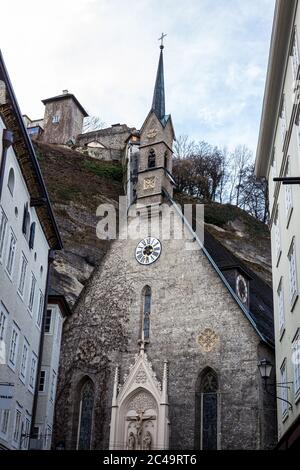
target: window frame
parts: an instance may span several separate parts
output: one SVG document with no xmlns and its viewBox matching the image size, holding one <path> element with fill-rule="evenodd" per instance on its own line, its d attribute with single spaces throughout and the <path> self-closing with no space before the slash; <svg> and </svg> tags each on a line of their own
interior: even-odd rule
<svg viewBox="0 0 300 470">
<path fill-rule="evenodd" d="M 13 429 L 12 438 L 13 445 L 17 444 L 19 448 L 20 445 L 20 442 L 22 426 L 22 411 L 20 407 L 18 406 L 16 406 L 15 412 L 15 416 Z M 19 417 L 19 420 L 16 419 Z M 18 423 L 18 428 L 17 426 Z"/>
<path fill-rule="evenodd" d="M 292 343 L 293 372 L 294 378 L 293 383 L 294 381 L 294 392 L 295 402 L 296 400 L 297 402 L 300 397 L 300 328 L 298 328 L 293 340 Z"/>
<path fill-rule="evenodd" d="M 23 251 L 22 250 L 21 259 L 22 259 L 21 263 L 19 279 L 18 292 L 22 299 L 23 299 L 24 295 L 24 289 L 26 280 L 26 276 L 28 264 L 28 261 Z M 25 265 L 25 269 L 24 267 Z"/>
<path fill-rule="evenodd" d="M 46 391 L 46 387 L 47 373 L 47 369 L 41 369 L 40 372 L 39 376 L 38 393 L 45 393 Z M 44 373 L 43 382 L 43 388 L 44 389 L 40 390 L 41 380 L 41 374 Z"/>
<path fill-rule="evenodd" d="M 292 239 L 289 249 L 288 253 L 289 275 L 289 287 L 290 303 L 291 309 L 292 311 L 294 307 L 298 297 L 298 282 L 297 265 L 296 250 L 295 235 Z M 292 291 L 293 287 L 294 285 L 294 291 L 293 289 Z"/>
<path fill-rule="evenodd" d="M 278 286 L 277 291 L 277 295 L 278 315 L 278 319 L 279 329 L 280 339 L 281 339 L 285 330 L 285 321 L 284 300 L 284 290 L 283 277 L 281 277 Z"/>
<path fill-rule="evenodd" d="M 24 338 L 22 351 L 20 367 L 19 377 L 21 381 L 25 384 L 26 383 L 26 379 L 28 366 L 28 360 L 29 356 L 30 348 L 28 341 Z M 24 351 L 25 347 L 27 349 L 24 367 L 23 366 Z M 22 370 L 23 368 L 23 372 Z"/>
<path fill-rule="evenodd" d="M 8 222 L 8 218 L 3 208 L 1 206 L 1 213 L 0 232 L 0 263 L 2 263 L 2 262 L 5 257 L 5 242 L 7 230 Z"/>
<path fill-rule="evenodd" d="M 31 270 L 31 281 L 29 294 L 28 307 L 31 317 L 32 316 L 34 304 L 35 297 L 35 293 L 37 282 L 37 280 L 33 272 Z"/>
<path fill-rule="evenodd" d="M 10 368 L 14 371 L 15 371 L 18 357 L 19 344 L 20 340 L 20 330 L 18 326 L 17 326 L 15 322 L 13 322 L 13 323 L 10 342 L 9 349 L 8 361 L 7 362 Z M 11 360 L 12 354 L 13 336 L 15 332 L 17 334 L 16 339 L 14 343 L 13 359 L 16 361 L 14 362 Z"/>
<path fill-rule="evenodd" d="M 288 402 L 287 404 L 288 396 L 288 388 L 286 387 L 280 387 L 280 395 L 283 400 L 281 400 L 281 417 L 284 422 L 287 418 L 289 413 Z M 282 384 L 286 384 L 288 380 L 287 377 L 287 364 L 286 357 L 282 362 L 281 366 L 280 367 L 280 383 Z M 285 400 L 287 401 L 282 401 Z"/>
<path fill-rule="evenodd" d="M 8 249 L 7 255 L 6 266 L 6 272 L 8 275 L 10 279 L 12 279 L 14 271 L 14 264 L 16 253 L 17 238 L 11 226 L 10 229 L 10 233 Z"/>
<path fill-rule="evenodd" d="M 33 394 L 34 393 L 37 376 L 37 368 L 38 358 L 36 354 L 32 351 L 30 365 L 29 373 L 28 386 L 29 392 L 30 390 Z M 33 365 L 33 359 L 35 362 L 34 369 L 32 365 L 32 363 Z"/>
</svg>

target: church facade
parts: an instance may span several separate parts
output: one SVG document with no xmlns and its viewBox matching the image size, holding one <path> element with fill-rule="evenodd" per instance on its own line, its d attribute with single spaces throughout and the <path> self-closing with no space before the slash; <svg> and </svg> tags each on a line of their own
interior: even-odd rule
<svg viewBox="0 0 300 470">
<path fill-rule="evenodd" d="M 172 152 L 174 133 L 171 116 L 165 114 L 163 51 L 161 47 L 152 107 L 140 131 L 128 139 L 126 154 L 127 174 L 128 229 L 138 226 L 138 237 L 124 237 L 126 227 L 120 226 L 120 236 L 112 242 L 110 249 L 82 292 L 73 312 L 64 325 L 54 429 L 55 433 L 53 445 L 63 445 L 67 449 L 113 449 L 136 450 L 182 449 L 268 449 L 274 446 L 276 431 L 275 402 L 264 389 L 257 365 L 261 359 L 266 358 L 273 362 L 272 324 L 266 325 L 259 316 L 251 313 L 250 291 L 251 287 L 245 274 L 234 265 L 228 267 L 229 277 L 218 266 L 173 199 Z M 171 230 L 167 235 L 163 224 L 172 212 Z M 236 284 L 241 286 L 237 293 L 232 286 Z M 232 284 L 229 278 L 234 272 L 236 276 Z"/>
</svg>

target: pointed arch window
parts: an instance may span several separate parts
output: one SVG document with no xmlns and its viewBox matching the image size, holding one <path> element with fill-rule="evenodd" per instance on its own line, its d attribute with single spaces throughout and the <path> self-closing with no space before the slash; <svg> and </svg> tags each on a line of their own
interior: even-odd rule
<svg viewBox="0 0 300 470">
<path fill-rule="evenodd" d="M 143 325 L 144 339 L 149 339 L 150 333 L 150 323 L 151 303 L 151 289 L 149 286 L 145 286 L 143 292 Z"/>
<path fill-rule="evenodd" d="M 89 378 L 83 385 L 81 390 L 81 394 L 79 416 L 79 423 L 78 436 L 77 449 L 82 450 L 90 450 L 91 446 L 92 428 L 93 419 L 94 399 L 94 386 L 91 380 Z"/>
<path fill-rule="evenodd" d="M 156 158 L 155 151 L 152 149 L 151 149 L 148 156 L 148 168 L 154 168 L 156 165 Z"/>
<path fill-rule="evenodd" d="M 164 168 L 167 169 L 168 169 L 168 154 L 167 150 L 164 154 Z"/>
<path fill-rule="evenodd" d="M 209 450 L 213 450 L 218 448 L 218 438 L 217 440 L 218 432 L 218 378 L 216 372 L 208 367 L 199 374 L 196 386 L 196 414 L 195 445 L 196 449 Z"/>
</svg>

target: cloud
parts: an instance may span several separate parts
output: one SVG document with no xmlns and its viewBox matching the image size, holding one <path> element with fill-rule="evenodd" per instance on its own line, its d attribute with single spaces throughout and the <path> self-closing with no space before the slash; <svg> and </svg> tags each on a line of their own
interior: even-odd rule
<svg viewBox="0 0 300 470">
<path fill-rule="evenodd" d="M 274 0 L 190 0 L 186 2 L 179 0 L 81 0 L 54 0 L 50 2 L 11 0 L 2 5 L 1 16 L 6 19 L 0 30 L 1 46 L 22 110 L 33 117 L 40 117 L 43 113 L 42 99 L 60 93 L 63 88 L 72 91 L 91 114 L 100 116 L 107 123 L 123 122 L 140 128 L 151 104 L 159 50 L 157 40 L 162 31 L 167 31 L 165 54 L 165 75 L 167 111 L 172 113 L 177 135 L 186 132 L 198 140 L 208 140 L 213 144 L 233 146 L 244 142 L 254 150 L 256 145 L 261 109 L 274 4 Z"/>
</svg>

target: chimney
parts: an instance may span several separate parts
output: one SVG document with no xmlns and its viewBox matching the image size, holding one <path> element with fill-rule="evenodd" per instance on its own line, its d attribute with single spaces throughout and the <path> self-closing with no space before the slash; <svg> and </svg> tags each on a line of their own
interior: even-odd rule
<svg viewBox="0 0 300 470">
<path fill-rule="evenodd" d="M 63 89 L 63 94 L 68 94 L 69 92 L 66 88 L 64 91 Z"/>
</svg>

